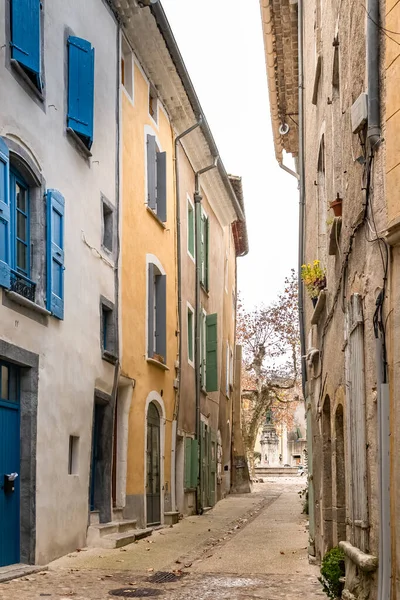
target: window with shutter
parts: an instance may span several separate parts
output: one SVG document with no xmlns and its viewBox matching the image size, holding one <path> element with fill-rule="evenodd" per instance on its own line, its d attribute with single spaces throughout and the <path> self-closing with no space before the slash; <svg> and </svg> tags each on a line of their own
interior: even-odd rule
<svg viewBox="0 0 400 600">
<path fill-rule="evenodd" d="M 147 203 L 149 208 L 156 214 L 160 221 L 166 222 L 167 218 L 167 206 L 166 157 L 166 152 L 160 152 L 156 142 L 156 136 L 148 134 L 147 139 Z"/>
<path fill-rule="evenodd" d="M 202 208 L 201 222 L 200 225 L 200 233 L 201 241 L 200 239 L 201 251 L 201 283 L 207 292 L 209 288 L 209 223 L 209 219 L 205 213 Z"/>
<path fill-rule="evenodd" d="M 206 316 L 206 390 L 210 392 L 218 390 L 218 382 L 217 355 L 218 351 L 217 344 L 217 313 Z"/>
<path fill-rule="evenodd" d="M 16 61 L 22 68 L 33 84 L 41 91 L 40 49 L 41 45 L 40 18 L 41 0 L 11 0 L 11 51 L 12 59 Z"/>
<path fill-rule="evenodd" d="M 185 454 L 184 459 L 185 463 L 184 478 L 184 485 L 185 489 L 191 489 L 191 455 L 192 443 L 192 439 L 186 436 L 185 441 Z"/>
<path fill-rule="evenodd" d="M 90 151 L 93 141 L 94 99 L 94 49 L 89 42 L 83 39 L 71 36 L 68 39 L 68 115 L 67 124 L 68 128 L 74 132 Z"/>
<path fill-rule="evenodd" d="M 193 205 L 191 201 L 188 196 L 187 201 L 187 248 L 188 252 L 193 260 L 195 256 L 195 228 L 194 209 Z"/>
<path fill-rule="evenodd" d="M 9 188 L 9 151 L 7 146 L 4 141 L 0 137 L 0 285 L 7 288 L 10 288 L 10 211 Z"/>
<path fill-rule="evenodd" d="M 194 360 L 194 310 L 188 304 L 187 315 L 187 329 L 188 351 L 188 360 L 191 365 L 194 366 L 193 362 Z"/>
<path fill-rule="evenodd" d="M 164 364 L 166 363 L 166 275 L 162 274 L 155 264 L 149 262 L 148 269 L 148 321 L 147 325 L 148 329 L 148 345 L 147 352 L 148 358 L 153 358 Z"/>
<path fill-rule="evenodd" d="M 64 316 L 64 220 L 65 202 L 63 196 L 56 190 L 47 190 L 47 296 L 47 309 L 56 317 L 62 320 Z"/>
</svg>

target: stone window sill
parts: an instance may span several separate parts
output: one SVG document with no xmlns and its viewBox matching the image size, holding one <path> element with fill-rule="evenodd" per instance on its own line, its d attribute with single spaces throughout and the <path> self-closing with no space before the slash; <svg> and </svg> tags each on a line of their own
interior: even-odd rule
<svg viewBox="0 0 400 600">
<path fill-rule="evenodd" d="M 160 227 L 162 227 L 165 231 L 166 227 L 165 223 L 161 221 L 154 210 L 148 206 L 146 206 L 146 208 L 148 212 L 153 217 Z"/>
<path fill-rule="evenodd" d="M 118 359 L 114 354 L 106 350 L 105 349 L 102 353 L 102 359 L 110 363 L 115 365 Z"/>
<path fill-rule="evenodd" d="M 168 366 L 161 362 L 155 359 L 151 358 L 148 358 L 146 359 L 147 363 L 151 364 L 160 369 L 165 371 L 169 371 L 170 370 Z"/>
<path fill-rule="evenodd" d="M 315 306 L 313 314 L 311 318 L 311 324 L 314 325 L 318 324 L 321 315 L 326 304 L 327 290 L 322 290 L 319 295 L 318 298 L 316 306 Z"/>
<path fill-rule="evenodd" d="M 335 217 L 331 227 L 329 239 L 329 255 L 336 255 L 339 248 L 340 237 L 342 225 L 342 217 Z"/>
<path fill-rule="evenodd" d="M 35 85 L 28 76 L 17 60 L 11 58 L 11 65 L 12 67 L 24 81 L 28 85 L 30 89 L 36 96 L 41 102 L 44 102 L 44 96 L 42 92 Z"/>
<path fill-rule="evenodd" d="M 17 304 L 30 309 L 42 315 L 51 316 L 51 312 L 35 303 L 28 299 L 13 291 L 5 291 L 8 298 Z"/>
<path fill-rule="evenodd" d="M 72 128 L 68 127 L 67 126 L 66 132 L 67 130 L 67 133 L 71 138 L 74 142 L 78 148 L 80 152 L 82 152 L 85 157 L 88 158 L 92 157 L 92 154 Z"/>
</svg>

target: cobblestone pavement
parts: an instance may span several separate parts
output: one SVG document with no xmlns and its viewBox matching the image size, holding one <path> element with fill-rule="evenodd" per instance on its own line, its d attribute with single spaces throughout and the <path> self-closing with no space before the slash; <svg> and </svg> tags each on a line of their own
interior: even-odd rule
<svg viewBox="0 0 400 600">
<path fill-rule="evenodd" d="M 153 597 L 167 600 L 214 599 L 244 600 L 249 598 L 271 600 L 279 599 L 294 600 L 302 597 L 312 600 L 324 598 L 317 580 L 318 568 L 308 563 L 306 521 L 301 513 L 301 505 L 298 492 L 304 485 L 304 478 L 267 478 L 264 483 L 257 484 L 252 494 L 228 497 L 207 514 L 184 519 L 176 526 L 155 531 L 151 537 L 119 550 L 88 549 L 73 553 L 50 564 L 48 571 L 0 584 L 0 599 L 9 600 L 107 600 L 136 597 L 141 598 Z M 176 581 L 162 583 L 154 581 L 154 576 L 160 572 L 175 575 Z"/>
</svg>

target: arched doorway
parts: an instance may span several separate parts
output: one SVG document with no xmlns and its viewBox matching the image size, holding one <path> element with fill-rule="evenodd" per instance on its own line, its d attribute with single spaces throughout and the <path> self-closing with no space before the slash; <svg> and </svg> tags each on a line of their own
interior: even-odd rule
<svg viewBox="0 0 400 600">
<path fill-rule="evenodd" d="M 344 434 L 343 405 L 338 405 L 335 415 L 335 425 L 336 447 L 335 459 L 336 465 L 336 499 L 336 529 L 337 543 L 346 539 L 346 499 L 345 476 L 345 459 Z"/>
<path fill-rule="evenodd" d="M 322 417 L 323 456 L 322 504 L 323 508 L 323 519 L 324 555 L 327 550 L 332 549 L 333 543 L 332 505 L 332 461 L 331 438 L 331 424 L 330 399 L 327 395 L 324 402 Z"/>
<path fill-rule="evenodd" d="M 161 521 L 161 487 L 160 432 L 160 416 L 159 411 L 155 403 L 151 402 L 148 407 L 147 420 L 147 436 L 146 459 L 146 491 L 147 525 L 158 525 Z"/>
</svg>

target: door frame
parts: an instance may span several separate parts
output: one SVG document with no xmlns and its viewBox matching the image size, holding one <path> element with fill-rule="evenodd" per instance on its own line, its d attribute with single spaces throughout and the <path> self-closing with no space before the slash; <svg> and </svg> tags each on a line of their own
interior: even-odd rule
<svg viewBox="0 0 400 600">
<path fill-rule="evenodd" d="M 20 562 L 26 564 L 35 564 L 36 558 L 36 470 L 40 468 L 40 464 L 36 465 L 37 453 L 37 416 L 39 381 L 39 355 L 31 352 L 0 339 L 0 357 L 2 361 L 16 364 L 20 369 L 20 472 L 19 476 L 20 494 Z"/>
<path fill-rule="evenodd" d="M 165 493 L 164 472 L 165 436 L 166 415 L 164 403 L 162 397 L 155 390 L 149 393 L 146 399 L 144 419 L 144 437 L 143 460 L 144 471 L 143 484 L 144 523 L 146 526 L 147 522 L 147 506 L 146 483 L 147 472 L 146 465 L 147 437 L 147 418 L 149 405 L 153 402 L 157 407 L 160 417 L 160 523 L 164 524 L 164 515 Z"/>
</svg>

